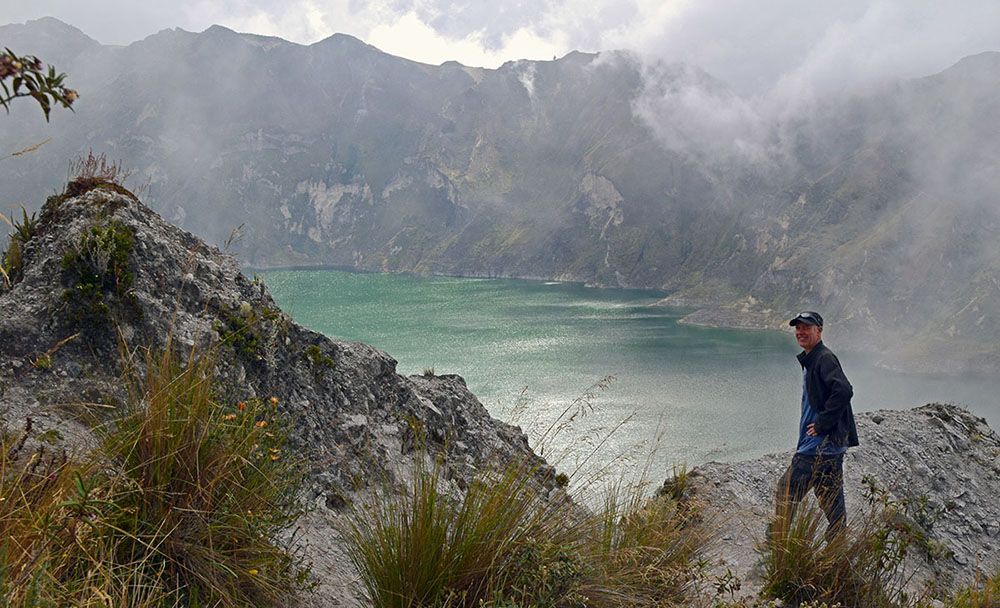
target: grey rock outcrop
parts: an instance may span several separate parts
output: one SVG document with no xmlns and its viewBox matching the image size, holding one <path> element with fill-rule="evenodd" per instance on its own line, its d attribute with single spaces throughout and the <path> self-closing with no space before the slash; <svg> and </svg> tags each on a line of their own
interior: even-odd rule
<svg viewBox="0 0 1000 608">
<path fill-rule="evenodd" d="M 904 567 L 916 573 L 910 584 L 917 590 L 931 579 L 948 586 L 973 584 L 978 576 L 994 574 L 1000 567 L 1000 437 L 984 420 L 954 405 L 930 404 L 910 410 L 888 410 L 860 414 L 857 418 L 861 445 L 847 453 L 844 464 L 848 519 L 860 516 L 866 506 L 864 477 L 872 478 L 881 489 L 888 490 L 896 502 L 911 505 L 909 526 L 918 526 L 935 549 L 933 558 L 914 546 Z M 754 593 L 761 583 L 755 544 L 762 540 L 767 523 L 774 510 L 774 494 L 777 483 L 792 458 L 789 452 L 736 463 L 708 463 L 690 472 L 693 493 L 707 504 L 707 516 L 722 525 L 711 554 L 717 574 L 729 569 L 744 580 L 744 593 Z"/>
<path fill-rule="evenodd" d="M 384 486 L 400 484 L 411 472 L 421 443 L 431 451 L 448 450 L 446 473 L 457 493 L 477 469 L 496 459 L 535 458 L 521 430 L 494 420 L 458 376 L 403 377 L 395 372 L 396 362 L 386 353 L 362 343 L 336 341 L 301 327 L 276 307 L 264 284 L 243 275 L 234 259 L 166 222 L 133 197 L 116 189 L 98 187 L 76 197 L 52 197 L 44 207 L 33 237 L 25 244 L 23 279 L 0 292 L 0 418 L 4 427 L 17 429 L 31 416 L 35 435 L 54 429 L 74 447 L 91 441 L 89 427 L 80 421 L 91 415 L 103 415 L 123 402 L 119 336 L 131 347 L 162 346 L 169 333 L 182 345 L 223 339 L 217 355 L 217 370 L 225 395 L 232 400 L 278 397 L 278 409 L 293 422 L 292 443 L 307 460 L 310 474 L 303 496 L 315 508 L 301 521 L 306 554 L 313 563 L 319 587 L 304 605 L 326 606 L 356 603 L 359 594 L 350 565 L 337 538 L 336 524 L 350 502 Z M 72 255 L 87 255 L 86 234 L 110 228 L 132 235 L 119 243 L 127 261 L 115 270 L 117 285 L 103 284 L 100 300 L 80 295 L 83 280 L 72 272 Z M 542 484 L 550 470 L 539 458 Z"/>
</svg>

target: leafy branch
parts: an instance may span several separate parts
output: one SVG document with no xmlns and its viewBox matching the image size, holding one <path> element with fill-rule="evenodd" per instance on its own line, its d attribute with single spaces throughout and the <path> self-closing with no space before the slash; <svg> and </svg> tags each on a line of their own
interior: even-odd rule
<svg viewBox="0 0 1000 608">
<path fill-rule="evenodd" d="M 0 105 L 9 114 L 11 102 L 18 98 L 29 97 L 35 99 L 41 108 L 47 121 L 53 105 L 59 104 L 72 110 L 72 104 L 78 97 L 78 92 L 63 85 L 66 74 L 56 72 L 54 66 L 49 65 L 47 70 L 41 60 L 31 55 L 19 56 L 6 47 L 0 55 Z"/>
</svg>

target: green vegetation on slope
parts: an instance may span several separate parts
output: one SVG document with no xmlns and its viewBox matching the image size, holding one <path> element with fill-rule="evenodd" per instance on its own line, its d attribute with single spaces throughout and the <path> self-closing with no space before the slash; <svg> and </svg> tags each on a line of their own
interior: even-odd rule
<svg viewBox="0 0 1000 608">
<path fill-rule="evenodd" d="M 80 460 L 48 453 L 43 445 L 28 450 L 29 423 L 21 437 L 5 437 L 0 454 L 0 587 L 5 606 L 80 606 L 107 605 L 137 607 L 190 606 L 280 606 L 291 592 L 303 587 L 307 571 L 280 537 L 301 512 L 296 494 L 301 476 L 296 462 L 283 452 L 286 433 L 271 401 L 252 400 L 229 406 L 216 399 L 212 353 L 191 352 L 184 363 L 169 343 L 161 354 L 147 352 L 142 365 L 146 371 L 141 380 L 131 360 L 130 400 L 125 415 L 99 430 L 100 447 Z"/>
</svg>

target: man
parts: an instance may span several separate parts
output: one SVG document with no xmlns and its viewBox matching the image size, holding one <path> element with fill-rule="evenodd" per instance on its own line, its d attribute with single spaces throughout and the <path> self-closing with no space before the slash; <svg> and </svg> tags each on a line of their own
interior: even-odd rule
<svg viewBox="0 0 1000 608">
<path fill-rule="evenodd" d="M 813 488 L 828 521 L 827 538 L 831 537 L 846 525 L 846 513 L 843 489 L 843 456 L 849 447 L 858 446 L 858 437 L 851 404 L 853 389 L 846 377 L 836 356 L 822 342 L 823 320 L 819 313 L 808 311 L 800 313 L 788 323 L 795 328 L 795 338 L 803 350 L 797 357 L 803 371 L 803 384 L 798 444 L 791 464 L 779 482 L 777 508 L 780 513 L 783 506 L 792 508 Z"/>
</svg>

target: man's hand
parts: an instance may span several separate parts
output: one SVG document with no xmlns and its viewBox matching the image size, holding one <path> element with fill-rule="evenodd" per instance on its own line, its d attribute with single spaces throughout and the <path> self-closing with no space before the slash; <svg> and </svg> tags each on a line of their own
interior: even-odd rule
<svg viewBox="0 0 1000 608">
<path fill-rule="evenodd" d="M 815 423 L 809 423 L 811 424 L 807 425 L 806 434 L 813 437 L 817 436 L 817 433 L 815 427 Z"/>
</svg>

